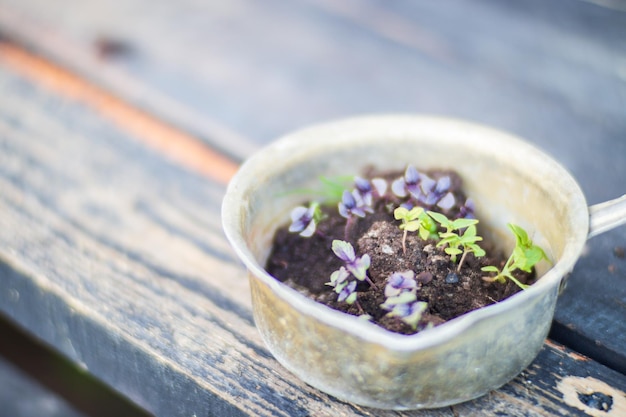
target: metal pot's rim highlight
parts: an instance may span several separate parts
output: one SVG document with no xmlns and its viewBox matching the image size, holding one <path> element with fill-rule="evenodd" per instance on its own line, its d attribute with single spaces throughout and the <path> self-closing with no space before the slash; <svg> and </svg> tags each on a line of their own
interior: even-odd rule
<svg viewBox="0 0 626 417">
<path fill-rule="evenodd" d="M 222 217 L 225 234 L 236 252 L 251 273 L 259 279 L 277 295 L 303 314 L 314 316 L 320 321 L 370 342 L 375 343 L 395 351 L 412 351 L 442 344 L 471 328 L 475 323 L 492 318 L 523 303 L 527 303 L 547 292 L 556 291 L 564 276 L 572 270 L 587 238 L 589 216 L 584 196 L 577 183 L 567 171 L 552 158 L 527 142 L 504 132 L 469 122 L 435 116 L 393 115 L 364 116 L 316 125 L 288 134 L 260 150 L 245 162 L 229 184 L 222 206 Z M 262 161 L 272 157 L 278 162 L 281 155 L 291 155 L 297 160 L 305 160 L 307 156 L 307 142 L 315 139 L 318 147 L 327 152 L 345 147 L 347 142 L 359 140 L 359 133 L 371 129 L 397 136 L 410 135 L 412 131 L 429 132 L 435 136 L 438 132 L 455 135 L 465 135 L 473 141 L 482 142 L 487 152 L 496 139 L 499 147 L 505 146 L 512 150 L 518 149 L 532 156 L 528 169 L 533 169 L 533 164 L 554 171 L 555 191 L 566 193 L 572 204 L 568 214 L 579 228 L 574 234 L 567 237 L 564 252 L 558 261 L 531 287 L 495 304 L 472 311 L 434 328 L 412 335 L 403 335 L 391 332 L 373 324 L 318 303 L 275 279 L 264 270 L 247 246 L 243 234 L 243 216 L 248 204 L 249 187 L 253 184 L 262 183 L 264 179 L 280 172 L 280 163 L 275 164 L 272 173 L 262 168 Z M 336 140 L 337 135 L 343 135 L 344 141 Z M 360 141 L 360 146 L 368 145 Z"/>
</svg>

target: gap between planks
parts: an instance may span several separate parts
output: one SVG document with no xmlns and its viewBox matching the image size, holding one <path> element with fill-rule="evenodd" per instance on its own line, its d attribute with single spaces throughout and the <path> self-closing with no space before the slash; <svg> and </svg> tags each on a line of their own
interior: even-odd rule
<svg viewBox="0 0 626 417">
<path fill-rule="evenodd" d="M 238 168 L 238 164 L 234 161 L 210 148 L 202 141 L 134 107 L 101 88 L 94 85 L 73 73 L 47 60 L 6 41 L 0 41 L 0 63 L 11 68 L 22 76 L 68 99 L 82 103 L 92 108 L 111 122 L 118 128 L 126 132 L 146 145 L 162 154 L 169 159 L 199 174 L 226 185 Z"/>
</svg>

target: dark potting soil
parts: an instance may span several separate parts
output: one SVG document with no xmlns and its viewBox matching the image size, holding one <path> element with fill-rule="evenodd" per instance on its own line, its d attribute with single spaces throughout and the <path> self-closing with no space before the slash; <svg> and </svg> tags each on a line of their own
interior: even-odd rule
<svg viewBox="0 0 626 417">
<path fill-rule="evenodd" d="M 519 287 L 509 280 L 505 283 L 487 282 L 481 278 L 487 274 L 480 269 L 484 266 L 494 265 L 501 269 L 508 258 L 487 242 L 480 242 L 480 246 L 487 251 L 487 256 L 476 258 L 471 252 L 467 255 L 461 268 L 457 271 L 458 263 L 453 262 L 435 240 L 422 240 L 416 232 L 409 232 L 406 239 L 406 254 L 402 248 L 403 231 L 399 226 L 401 222 L 394 219 L 393 210 L 404 201 L 392 195 L 377 202 L 374 206 L 375 212 L 356 220 L 349 229 L 347 239 L 353 246 L 358 257 L 368 253 L 371 259 L 368 275 L 375 286 L 362 281 L 357 287 L 358 303 L 349 304 L 337 301 L 337 296 L 332 287 L 326 285 L 332 273 L 341 267 L 343 263 L 330 249 L 334 239 L 346 240 L 346 219 L 338 214 L 337 205 L 321 207 L 326 217 L 317 225 L 317 232 L 307 239 L 296 233 L 290 233 L 287 225 L 277 230 L 266 268 L 272 276 L 316 301 L 338 310 L 358 316 L 368 314 L 373 322 L 391 331 L 406 334 L 412 334 L 431 325 L 438 325 L 468 312 L 500 301 L 519 291 Z M 379 306 L 385 302 L 384 289 L 387 279 L 393 272 L 412 270 L 418 285 L 417 300 L 427 302 L 428 306 L 416 331 L 397 317 L 389 315 Z M 452 190 L 457 202 L 466 200 L 459 176 L 453 172 L 427 172 L 430 177 L 436 179 L 444 174 L 452 177 Z M 459 215 L 459 208 L 457 204 L 446 212 L 431 206 L 426 209 L 443 212 L 450 219 Z M 523 283 L 530 284 L 535 274 L 516 273 L 516 277 Z M 384 178 L 393 179 L 399 177 L 403 173 L 387 173 Z M 477 226 L 480 235 L 480 222 Z"/>
</svg>

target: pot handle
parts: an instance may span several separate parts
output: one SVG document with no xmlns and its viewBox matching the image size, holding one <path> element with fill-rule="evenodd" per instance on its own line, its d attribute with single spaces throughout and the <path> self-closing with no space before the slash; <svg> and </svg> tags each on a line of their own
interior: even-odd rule
<svg viewBox="0 0 626 417">
<path fill-rule="evenodd" d="M 590 238 L 610 230 L 621 225 L 626 224 L 626 194 L 618 198 L 594 205 L 589 207 L 590 224 L 588 238 Z"/>
</svg>

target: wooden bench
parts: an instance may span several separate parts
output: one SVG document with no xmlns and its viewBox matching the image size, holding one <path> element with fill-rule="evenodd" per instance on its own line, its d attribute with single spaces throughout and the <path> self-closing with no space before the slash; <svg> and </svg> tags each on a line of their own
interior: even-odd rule
<svg viewBox="0 0 626 417">
<path fill-rule="evenodd" d="M 512 4 L 493 1 L 403 2 L 305 0 L 291 2 L 238 0 L 228 2 L 60 0 L 52 4 L 35 0 L 5 0 L 0 9 L 0 313 L 151 414 L 162 416 L 470 416 L 626 415 L 626 259 L 626 234 L 623 226 L 591 240 L 560 298 L 551 335 L 535 362 L 512 382 L 478 400 L 443 409 L 400 413 L 374 410 L 340 402 L 300 382 L 273 359 L 254 328 L 245 271 L 222 235 L 219 212 L 226 184 L 242 160 L 282 133 L 317 121 L 370 112 L 438 113 L 485 123 L 523 136 L 560 160 L 580 183 L 591 205 L 624 194 L 626 181 L 626 10 L 621 2 L 594 3 L 576 0 L 526 0 Z M 611 409 L 602 412 L 598 398 L 611 398 Z M 1 366 L 0 377 L 12 378 L 13 368 Z"/>
</svg>

